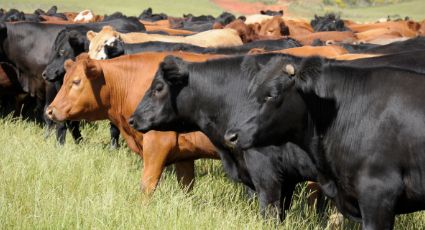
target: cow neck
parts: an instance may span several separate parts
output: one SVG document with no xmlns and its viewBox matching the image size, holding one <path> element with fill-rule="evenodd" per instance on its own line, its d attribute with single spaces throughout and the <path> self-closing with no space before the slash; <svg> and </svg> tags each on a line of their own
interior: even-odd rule
<svg viewBox="0 0 425 230">
<path fill-rule="evenodd" d="M 105 100 L 104 105 L 107 109 L 109 117 L 116 118 L 118 116 L 122 116 L 129 117 L 131 112 L 128 107 L 133 105 L 135 109 L 134 100 L 134 93 L 138 90 L 134 88 L 137 86 L 136 81 L 137 69 L 135 65 L 130 61 L 120 61 L 121 59 L 102 61 L 102 68 L 104 72 L 105 83 L 109 98 Z"/>
</svg>

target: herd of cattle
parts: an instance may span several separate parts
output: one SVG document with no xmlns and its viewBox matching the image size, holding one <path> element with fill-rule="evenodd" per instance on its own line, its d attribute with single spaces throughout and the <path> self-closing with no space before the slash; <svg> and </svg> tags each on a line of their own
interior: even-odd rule
<svg viewBox="0 0 425 230">
<path fill-rule="evenodd" d="M 117 148 L 120 133 L 129 147 L 144 159 L 141 187 L 144 192 L 152 194 L 166 165 L 174 164 L 178 180 L 185 186 L 193 187 L 195 160 L 201 158 L 220 159 L 228 176 L 257 193 L 263 215 L 278 215 L 283 221 L 297 183 L 307 181 L 316 194 L 325 194 L 345 217 L 361 221 L 363 229 L 392 229 L 395 215 L 425 209 L 425 36 L 425 23 L 406 19 L 360 24 L 330 14 L 307 21 L 284 16 L 282 12 L 265 11 L 260 14 L 238 17 L 226 12 L 217 17 L 185 15 L 181 19 L 153 13 L 151 9 L 146 10 L 138 17 L 128 17 L 118 12 L 111 15 L 97 16 L 90 11 L 58 13 L 55 6 L 46 12 L 39 9 L 30 15 L 16 10 L 0 10 L 0 99 L 2 112 L 42 121 L 49 129 L 56 126 L 57 141 L 63 145 L 67 128 L 77 143 L 81 139 L 79 120 L 109 120 L 111 124 L 111 145 Z M 324 201 L 318 196 L 317 209 L 321 212 Z"/>
</svg>

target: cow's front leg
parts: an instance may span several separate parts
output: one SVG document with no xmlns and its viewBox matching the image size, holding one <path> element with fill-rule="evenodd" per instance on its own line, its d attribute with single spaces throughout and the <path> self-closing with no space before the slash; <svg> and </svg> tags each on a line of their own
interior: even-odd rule
<svg viewBox="0 0 425 230">
<path fill-rule="evenodd" d="M 357 187 L 359 191 L 359 204 L 362 217 L 362 229 L 367 230 L 389 230 L 393 228 L 395 217 L 395 206 L 399 196 L 402 192 L 403 186 L 401 177 L 393 172 L 387 173 L 382 172 L 381 177 L 362 176 L 359 180 Z M 365 176 L 369 174 L 361 174 Z"/>
<path fill-rule="evenodd" d="M 155 189 L 157 185 L 163 171 L 165 167 L 167 159 L 176 147 L 176 136 L 174 132 L 160 132 L 152 131 L 147 133 L 143 137 L 143 156 L 144 162 L 143 175 L 141 181 L 141 187 L 142 191 L 146 194 L 151 194 Z"/>
<path fill-rule="evenodd" d="M 192 190 L 193 188 L 195 179 L 194 178 L 194 160 L 188 160 L 184 161 L 176 162 L 175 165 L 176 175 L 179 182 L 182 187 L 188 191 Z"/>
<path fill-rule="evenodd" d="M 263 216 L 267 218 L 283 218 L 283 207 L 282 200 L 283 202 L 282 191 L 282 183 L 276 169 L 272 161 L 273 158 L 267 156 L 262 152 L 252 149 L 244 152 L 244 157 L 246 165 L 249 165 L 248 170 L 258 196 L 260 207 L 260 211 Z"/>
</svg>

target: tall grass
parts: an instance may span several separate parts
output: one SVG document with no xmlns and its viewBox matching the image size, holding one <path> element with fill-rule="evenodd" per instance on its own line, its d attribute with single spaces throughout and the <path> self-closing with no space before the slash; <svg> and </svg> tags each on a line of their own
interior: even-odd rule
<svg viewBox="0 0 425 230">
<path fill-rule="evenodd" d="M 53 136 L 45 140 L 43 136 L 44 132 L 42 128 L 30 122 L 7 118 L 0 121 L 0 229 L 71 229 L 75 228 L 92 229 L 275 229 L 326 229 L 327 221 L 308 209 L 305 204 L 305 192 L 300 185 L 292 207 L 285 222 L 280 224 L 273 220 L 264 220 L 258 213 L 258 205 L 255 199 L 249 199 L 245 194 L 243 186 L 233 183 L 226 178 L 219 161 L 207 160 L 198 161 L 196 165 L 196 183 L 193 191 L 185 192 L 177 184 L 173 170 L 166 170 L 154 195 L 146 197 L 140 193 L 139 182 L 141 167 L 141 159 L 124 146 L 118 150 L 110 150 L 108 146 L 108 127 L 106 122 L 83 127 L 84 142 L 77 146 L 70 140 L 63 146 L 57 146 Z M 403 216 L 397 220 L 397 229 L 425 229 L 425 214 L 421 212 L 414 214 Z M 344 224 L 345 229 L 357 229 L 359 225 L 346 220 Z"/>
</svg>

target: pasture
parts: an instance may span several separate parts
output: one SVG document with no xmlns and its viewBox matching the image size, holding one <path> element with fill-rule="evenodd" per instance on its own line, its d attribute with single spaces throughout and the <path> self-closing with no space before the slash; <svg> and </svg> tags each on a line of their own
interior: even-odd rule
<svg viewBox="0 0 425 230">
<path fill-rule="evenodd" d="M 172 168 L 165 172 L 157 190 L 151 197 L 145 197 L 140 193 L 139 184 L 141 162 L 140 157 L 125 147 L 115 150 L 110 150 L 108 144 L 109 135 L 107 122 L 103 122 L 85 126 L 82 131 L 85 140 L 79 145 L 74 144 L 69 136 L 66 146 L 61 147 L 56 145 L 53 135 L 45 141 L 44 130 L 36 124 L 8 117 L 0 121 L 0 208 L 0 229 L 187 229 L 327 229 L 327 222 L 306 207 L 306 193 L 300 185 L 291 209 L 284 224 L 279 224 L 274 220 L 265 220 L 259 215 L 257 202 L 253 198 L 249 201 L 243 187 L 230 181 L 226 176 L 219 161 L 207 160 L 198 160 L 196 166 L 196 183 L 193 191 L 186 193 L 178 186 Z M 395 229 L 425 229 L 425 212 L 416 213 L 397 217 Z M 345 219 L 344 229 L 358 229 L 359 225 Z M 334 213 L 333 209 L 328 211 L 329 214 Z"/>
<path fill-rule="evenodd" d="M 291 208 L 284 222 L 280 223 L 274 219 L 265 219 L 258 213 L 259 205 L 256 197 L 249 197 L 243 185 L 232 182 L 226 175 L 220 162 L 216 160 L 198 160 L 195 167 L 196 179 L 194 189 L 189 192 L 181 188 L 177 182 L 172 165 L 163 173 L 160 183 L 153 195 L 149 196 L 141 194 L 140 185 L 142 159 L 128 148 L 121 137 L 121 148 L 114 150 L 109 148 L 109 127 L 107 121 L 85 124 L 82 128 L 83 141 L 79 144 L 74 143 L 69 133 L 65 146 L 59 146 L 56 142 L 54 132 L 46 139 L 44 129 L 39 124 L 9 116 L 0 118 L 0 229 L 172 229 L 332 229 L 329 225 L 327 218 L 318 215 L 306 205 L 307 192 L 303 183 L 298 185 Z M 138 16 L 145 8 L 152 7 L 155 13 L 163 12 L 175 16 L 180 16 L 184 13 L 217 15 L 224 11 L 210 1 L 204 0 L 157 1 L 149 0 L 141 2 L 133 0 L 117 1 L 103 0 L 84 1 L 78 0 L 60 1 L 41 0 L 37 1 L 23 0 L 0 0 L 0 8 L 15 8 L 32 13 L 36 8 L 47 9 L 55 3 L 60 12 L 92 9 L 95 13 L 104 14 L 120 11 L 128 15 Z M 424 0 L 413 0 L 397 5 L 364 9 L 344 9 L 341 15 L 345 18 L 363 21 L 395 14 L 402 16 L 410 16 L 414 19 L 423 19 Z M 425 211 L 397 216 L 394 229 L 425 229 Z M 315 8 L 307 9 L 302 3 L 290 5 L 290 11 L 300 16 L 309 18 L 315 13 L 322 14 L 331 10 L 338 11 L 334 8 Z M 359 224 L 345 219 L 342 225 L 342 229 L 361 229 Z M 332 207 L 327 209 L 326 217 L 336 213 Z"/>
</svg>

